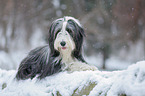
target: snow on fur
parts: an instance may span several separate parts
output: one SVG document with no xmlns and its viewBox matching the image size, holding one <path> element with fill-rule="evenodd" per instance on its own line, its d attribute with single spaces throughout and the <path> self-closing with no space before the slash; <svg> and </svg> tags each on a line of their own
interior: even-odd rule
<svg viewBox="0 0 145 96">
<path fill-rule="evenodd" d="M 0 96 L 58 96 L 56 95 L 60 94 L 63 96 L 71 96 L 75 93 L 76 94 L 83 90 L 84 90 L 84 86 L 88 86 L 92 83 L 96 85 L 90 91 L 88 96 L 119 96 L 124 94 L 128 96 L 145 96 L 145 91 L 144 93 L 145 87 L 145 61 L 141 61 L 129 66 L 127 70 L 119 71 L 108 72 L 104 71 L 83 71 L 79 72 L 77 71 L 72 73 L 64 72 L 59 73 L 52 76 L 49 76 L 44 79 L 40 80 L 36 78 L 32 79 L 24 80 L 17 81 L 14 77 L 15 77 L 16 71 L 10 71 L 0 70 Z M 85 95 L 87 94 L 82 94 Z"/>
</svg>

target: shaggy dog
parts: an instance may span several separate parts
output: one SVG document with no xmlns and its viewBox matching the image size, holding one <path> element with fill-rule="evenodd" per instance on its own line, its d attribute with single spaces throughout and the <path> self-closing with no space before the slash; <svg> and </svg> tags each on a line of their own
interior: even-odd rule
<svg viewBox="0 0 145 96">
<path fill-rule="evenodd" d="M 84 31 L 81 25 L 78 20 L 72 17 L 65 16 L 64 18 L 61 18 L 54 21 L 51 26 L 49 30 L 48 43 L 49 41 L 48 45 L 40 47 L 37 48 L 31 51 L 28 55 L 21 63 L 18 69 L 18 71 L 16 75 L 16 77 L 18 80 L 23 79 L 33 78 L 37 75 L 40 79 L 44 78 L 44 77 L 52 75 L 61 71 L 67 71 L 71 72 L 76 71 L 95 70 L 97 69 L 96 67 L 88 65 L 85 61 L 82 55 L 82 47 L 84 36 L 85 36 Z"/>
</svg>

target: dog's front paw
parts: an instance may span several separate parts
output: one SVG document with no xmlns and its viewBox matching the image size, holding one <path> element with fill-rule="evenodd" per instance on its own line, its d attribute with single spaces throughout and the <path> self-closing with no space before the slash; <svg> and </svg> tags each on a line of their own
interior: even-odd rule
<svg viewBox="0 0 145 96">
<path fill-rule="evenodd" d="M 67 70 L 71 72 L 76 71 L 82 71 L 91 70 L 93 71 L 97 70 L 97 67 L 89 65 L 85 63 L 79 62 L 75 62 L 73 63 L 69 66 L 69 70 Z"/>
<path fill-rule="evenodd" d="M 80 71 L 92 70 L 93 71 L 97 70 L 97 67 L 85 64 L 81 66 L 80 67 Z"/>
</svg>

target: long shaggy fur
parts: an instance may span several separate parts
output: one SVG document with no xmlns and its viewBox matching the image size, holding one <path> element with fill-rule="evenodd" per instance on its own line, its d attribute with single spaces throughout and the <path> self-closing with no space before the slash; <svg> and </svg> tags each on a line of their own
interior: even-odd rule
<svg viewBox="0 0 145 96">
<path fill-rule="evenodd" d="M 63 64 L 62 62 L 62 58 L 60 56 L 60 52 L 54 48 L 54 42 L 58 33 L 59 33 L 62 27 L 62 23 L 64 22 L 64 18 L 60 18 L 60 19 L 55 20 L 52 24 L 49 30 L 48 43 L 49 44 L 41 47 L 39 47 L 31 51 L 28 55 L 21 63 L 18 69 L 18 71 L 16 75 L 16 77 L 18 80 L 21 79 L 26 79 L 31 78 L 31 79 L 35 77 L 36 75 L 41 79 L 45 77 L 59 72 L 63 70 L 61 68 Z M 82 46 L 84 35 L 85 37 L 84 31 L 79 22 L 75 19 L 71 17 L 68 17 L 67 23 L 66 30 L 71 36 L 72 37 L 75 44 L 75 49 L 72 51 L 71 56 L 81 62 L 85 62 L 85 61 L 82 55 Z"/>
</svg>

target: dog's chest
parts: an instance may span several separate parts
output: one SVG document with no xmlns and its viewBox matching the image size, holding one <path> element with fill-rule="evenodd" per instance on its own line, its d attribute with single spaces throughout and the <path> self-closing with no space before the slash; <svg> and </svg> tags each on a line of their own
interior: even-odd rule
<svg viewBox="0 0 145 96">
<path fill-rule="evenodd" d="M 63 54 L 62 61 L 62 70 L 67 70 L 72 63 L 76 62 L 76 59 L 74 58 L 69 54 L 65 54 L 64 56 Z"/>
</svg>

